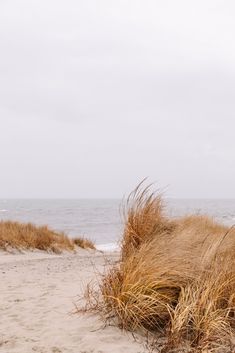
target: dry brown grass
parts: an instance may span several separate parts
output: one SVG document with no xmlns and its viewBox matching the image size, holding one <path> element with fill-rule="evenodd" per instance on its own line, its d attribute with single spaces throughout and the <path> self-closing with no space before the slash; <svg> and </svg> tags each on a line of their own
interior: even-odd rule
<svg viewBox="0 0 235 353">
<path fill-rule="evenodd" d="M 169 326 L 167 347 L 179 347 L 182 341 L 188 341 L 192 347 L 199 351 L 220 352 L 224 349 L 231 350 L 234 331 L 234 294 L 235 285 L 234 264 L 231 262 L 232 268 L 227 268 L 227 261 L 222 267 L 215 263 L 196 277 L 193 282 L 182 288 L 177 304 L 171 311 L 171 318 L 168 324 Z"/>
<path fill-rule="evenodd" d="M 164 205 L 163 204 L 161 195 L 157 195 L 150 191 L 150 187 L 143 188 L 141 182 L 134 191 L 130 194 L 124 207 L 124 211 L 125 227 L 121 245 L 122 249 L 122 258 L 123 260 L 141 246 L 141 244 L 163 233 L 170 233 L 174 227 L 174 222 L 171 221 L 164 217 L 163 212 Z"/>
<path fill-rule="evenodd" d="M 144 245 L 134 254 L 130 256 L 111 270 L 104 278 L 101 287 L 102 296 L 104 301 L 104 306 L 107 319 L 115 315 L 118 319 L 118 324 L 123 328 L 134 330 L 138 328 L 153 329 L 162 327 L 166 321 L 170 320 L 169 307 L 176 305 L 181 288 L 185 286 L 189 281 L 193 279 L 193 275 L 189 269 L 189 264 L 184 261 L 177 258 L 172 258 L 170 262 L 166 257 L 164 251 L 155 252 L 149 243 Z"/>
<path fill-rule="evenodd" d="M 73 241 L 75 245 L 84 249 L 90 249 L 95 250 L 96 248 L 94 243 L 90 240 L 83 237 L 76 237 L 78 238 L 74 238 Z"/>
<path fill-rule="evenodd" d="M 161 197 L 150 193 L 148 188 L 143 190 L 139 186 L 128 200 L 126 222 L 123 236 L 120 262 L 112 267 L 103 278 L 100 284 L 101 302 L 97 306 L 106 319 L 113 320 L 121 327 L 132 331 L 141 330 L 161 333 L 164 337 L 165 344 L 162 352 L 179 351 L 187 344 L 188 352 L 234 352 L 235 348 L 231 342 L 235 334 L 235 229 L 218 224 L 206 216 L 191 216 L 171 220 L 164 216 L 163 211 Z"/>
<path fill-rule="evenodd" d="M 27 249 L 31 250 L 35 249 L 54 252 L 55 253 L 60 253 L 65 250 L 69 251 L 73 251 L 75 249 L 75 245 L 79 246 L 83 248 L 94 248 L 94 244 L 88 240 L 81 238 L 71 239 L 63 233 L 56 232 L 50 229 L 46 226 L 36 226 L 30 223 L 24 224 L 18 222 L 6 221 L 0 221 L 0 249 L 4 250 L 8 250 L 14 248 L 19 250 L 23 250 Z"/>
</svg>

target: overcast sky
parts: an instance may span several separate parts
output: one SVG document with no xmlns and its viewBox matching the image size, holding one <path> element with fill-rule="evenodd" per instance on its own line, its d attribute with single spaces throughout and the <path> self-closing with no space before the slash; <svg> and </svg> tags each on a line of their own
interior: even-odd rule
<svg viewBox="0 0 235 353">
<path fill-rule="evenodd" d="M 159 187 L 165 188 L 168 197 L 235 198 L 235 1 L 198 0 L 194 1 L 176 0 L 115 0 L 0 0 L 0 198 L 48 198 L 121 197 L 135 187 L 138 182 L 146 176 Z"/>
</svg>

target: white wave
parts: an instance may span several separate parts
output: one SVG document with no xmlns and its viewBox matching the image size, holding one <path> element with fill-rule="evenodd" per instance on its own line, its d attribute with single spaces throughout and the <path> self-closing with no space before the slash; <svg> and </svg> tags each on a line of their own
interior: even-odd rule
<svg viewBox="0 0 235 353">
<path fill-rule="evenodd" d="M 8 212 L 8 210 L 4 209 L 0 209 L 0 212 L 4 213 L 2 212 Z"/>
<path fill-rule="evenodd" d="M 96 245 L 96 247 L 98 250 L 105 251 L 118 251 L 119 249 L 119 247 L 117 243 L 108 243 L 104 244 L 100 244 Z"/>
</svg>

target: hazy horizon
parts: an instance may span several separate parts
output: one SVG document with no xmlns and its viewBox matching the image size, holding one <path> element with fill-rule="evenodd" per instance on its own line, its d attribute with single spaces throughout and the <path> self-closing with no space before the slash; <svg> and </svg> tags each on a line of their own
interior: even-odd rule
<svg viewBox="0 0 235 353">
<path fill-rule="evenodd" d="M 148 177 L 147 183 L 155 183 L 156 187 L 165 190 L 166 197 L 181 199 L 235 199 L 235 193 L 235 121 L 234 117 L 235 105 L 234 95 L 235 79 L 235 3 L 231 1 L 198 0 L 195 4 L 185 0 L 147 1 L 78 0 L 53 0 L 36 2 L 11 0 L 0 2 L 0 42 L 1 46 L 0 67 L 0 198 L 59 199 L 118 199 L 129 193 L 143 178 Z"/>
<path fill-rule="evenodd" d="M 0 200 L 0 215 L 1 221 L 16 221 L 25 223 L 29 222 L 38 225 L 47 225 L 53 229 L 64 232 L 71 236 L 83 235 L 101 244 L 115 243 L 121 235 L 125 221 L 124 211 L 121 199 L 99 199 L 93 200 L 89 199 L 57 200 L 59 199 L 47 200 L 35 200 L 23 199 L 17 200 L 9 199 L 6 201 Z M 211 217 L 216 221 L 233 227 L 235 219 L 235 200 L 213 200 L 187 199 L 165 199 L 164 213 L 166 217 L 171 217 L 175 218 L 184 216 L 190 214 L 205 214 Z"/>
<path fill-rule="evenodd" d="M 99 201 L 103 200 L 118 201 L 126 200 L 127 198 L 126 196 L 125 198 L 119 197 L 105 197 L 94 198 L 90 197 L 82 198 L 55 198 L 57 197 L 51 198 L 18 198 L 11 197 L 7 198 L 0 198 L 1 201 L 13 200 L 30 200 L 35 201 L 39 200 L 44 201 L 54 201 L 52 200 L 59 201 L 71 201 L 77 201 L 89 200 L 92 201 L 99 200 Z M 228 201 L 230 200 L 234 202 L 235 198 L 199 198 L 193 197 L 195 198 L 187 197 L 189 198 L 183 197 L 185 198 L 175 197 L 163 197 L 164 200 L 183 200 L 181 201 L 188 200 L 197 200 L 204 201 L 202 200 L 209 201 Z"/>
</svg>

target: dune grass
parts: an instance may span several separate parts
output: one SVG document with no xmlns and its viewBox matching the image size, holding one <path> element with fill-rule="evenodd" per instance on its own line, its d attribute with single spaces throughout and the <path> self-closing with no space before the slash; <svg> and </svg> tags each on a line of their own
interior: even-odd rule
<svg viewBox="0 0 235 353">
<path fill-rule="evenodd" d="M 0 249 L 3 250 L 15 249 L 22 250 L 32 250 L 36 249 L 45 251 L 49 252 L 60 253 L 63 251 L 74 251 L 76 246 L 80 246 L 83 248 L 91 248 L 91 242 L 83 238 L 82 237 L 79 244 L 79 238 L 74 239 L 76 240 L 71 239 L 63 233 L 52 230 L 46 226 L 37 226 L 30 223 L 23 223 L 8 221 L 0 221 Z"/>
<path fill-rule="evenodd" d="M 125 205 L 124 206 L 124 216 L 125 224 L 123 237 L 121 242 L 122 252 L 122 258 L 123 260 L 131 254 L 145 242 L 152 239 L 155 234 L 166 233 L 170 232 L 174 226 L 173 222 L 169 221 L 163 214 L 163 209 L 164 207 L 161 195 L 156 195 L 150 191 L 150 187 L 142 188 L 142 182 L 129 196 Z"/>
<path fill-rule="evenodd" d="M 150 193 L 148 188 L 143 189 L 141 185 L 131 195 L 128 201 L 126 211 L 126 219 L 122 242 L 120 262 L 112 266 L 102 279 L 100 286 L 100 301 L 98 305 L 96 299 L 96 309 L 100 310 L 105 320 L 112 320 L 122 328 L 132 331 L 140 330 L 157 334 L 161 333 L 164 340 L 162 352 L 181 351 L 183 347 L 188 347 L 188 352 L 233 352 L 235 348 L 233 344 L 235 333 L 235 229 L 226 227 L 215 222 L 207 216 L 189 216 L 177 219 L 169 219 L 165 216 L 161 196 Z"/>
<path fill-rule="evenodd" d="M 73 241 L 75 245 L 84 249 L 90 249 L 95 250 L 96 248 L 94 242 L 93 242 L 89 239 L 82 237 L 75 237 L 77 238 L 73 238 Z"/>
</svg>

